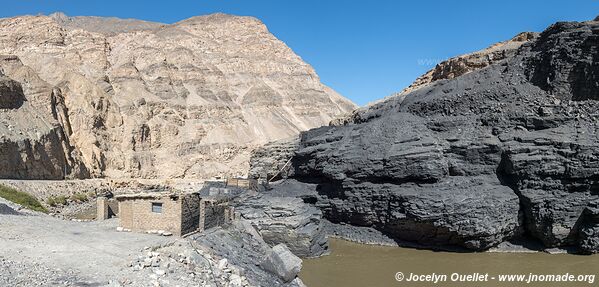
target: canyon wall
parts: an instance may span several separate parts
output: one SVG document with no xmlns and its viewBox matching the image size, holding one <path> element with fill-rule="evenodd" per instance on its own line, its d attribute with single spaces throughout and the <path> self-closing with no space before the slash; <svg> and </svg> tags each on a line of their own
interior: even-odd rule
<svg viewBox="0 0 599 287">
<path fill-rule="evenodd" d="M 360 110 L 351 117 L 332 125 L 302 133 L 298 149 L 293 157 L 293 178 L 315 186 L 313 195 L 304 198 L 321 208 L 326 219 L 336 222 L 376 228 L 395 238 L 432 246 L 458 246 L 474 250 L 484 250 L 506 240 L 524 236 L 538 240 L 547 247 L 577 247 L 584 252 L 598 252 L 599 224 L 597 213 L 597 203 L 599 199 L 599 108 L 597 82 L 599 71 L 598 31 L 599 22 L 557 22 L 539 35 L 528 37 L 503 56 L 466 72 L 434 80 Z M 437 67 L 442 71 L 446 64 Z"/>
<path fill-rule="evenodd" d="M 301 131 L 326 124 L 337 115 L 354 109 L 355 105 L 321 83 L 315 71 L 282 42 L 269 33 L 265 25 L 255 18 L 219 14 L 195 17 L 171 25 L 133 20 L 93 17 L 68 17 L 62 14 L 47 16 L 28 16 L 0 19 L 0 55 L 4 55 L 0 64 L 3 74 L 0 80 L 0 130 L 3 134 L 0 174 L 1 178 L 49 179 L 103 177 L 118 178 L 205 178 L 244 175 L 248 172 L 250 152 L 265 143 L 297 135 Z"/>
</svg>

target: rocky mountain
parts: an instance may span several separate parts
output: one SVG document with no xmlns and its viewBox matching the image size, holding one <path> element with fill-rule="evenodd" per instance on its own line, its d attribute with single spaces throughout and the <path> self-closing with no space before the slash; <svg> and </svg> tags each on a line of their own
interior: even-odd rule
<svg viewBox="0 0 599 287">
<path fill-rule="evenodd" d="M 452 79 L 473 71 L 481 69 L 497 62 L 513 56 L 521 45 L 535 39 L 539 33 L 529 32 L 522 32 L 515 36 L 509 40 L 496 43 L 482 50 L 454 57 L 439 63 L 432 69 L 416 79 L 412 84 L 398 94 L 405 94 L 430 84 L 439 80 L 448 79 Z"/>
<path fill-rule="evenodd" d="M 448 59 L 437 64 L 435 67 L 419 77 L 410 85 L 399 92 L 388 97 L 342 115 L 331 121 L 330 125 L 342 125 L 351 122 L 360 122 L 363 115 L 367 113 L 372 107 L 388 100 L 395 101 L 413 91 L 429 85 L 437 81 L 451 79 L 486 67 L 500 61 L 513 56 L 521 45 L 535 39 L 539 33 L 531 32 L 523 32 L 518 34 L 509 40 L 496 43 L 484 49 L 475 52 L 462 55 Z"/>
<path fill-rule="evenodd" d="M 242 175 L 247 173 L 250 151 L 265 143 L 297 135 L 301 131 L 324 125 L 339 114 L 352 110 L 355 105 L 321 83 L 315 71 L 282 42 L 273 36 L 261 22 L 254 18 L 219 14 L 195 17 L 171 25 L 134 20 L 93 17 L 68 17 L 62 14 L 47 16 L 28 16 L 0 19 L 0 55 L 4 55 L 0 60 L 0 144 L 3 148 L 0 157 L 0 178 L 47 179 L 102 177 L 121 178 L 208 178 L 216 176 Z"/>
<path fill-rule="evenodd" d="M 303 193 L 303 198 L 321 208 L 325 217 L 333 222 L 373 227 L 396 239 L 414 242 L 429 246 L 459 246 L 474 250 L 484 250 L 506 240 L 522 237 L 538 240 L 547 247 L 577 247 L 583 252 L 599 252 L 599 225 L 597 206 L 599 199 L 599 101 L 599 37 L 599 21 L 582 22 L 558 22 L 537 36 L 528 36 L 499 58 L 443 77 L 415 87 L 412 91 L 380 102 L 360 111 L 358 116 L 337 125 L 322 127 L 302 133 L 298 149 L 293 157 L 293 178 L 313 187 L 312 193 Z M 434 71 L 420 78 L 433 79 Z M 448 65 L 440 64 L 440 72 Z"/>
</svg>

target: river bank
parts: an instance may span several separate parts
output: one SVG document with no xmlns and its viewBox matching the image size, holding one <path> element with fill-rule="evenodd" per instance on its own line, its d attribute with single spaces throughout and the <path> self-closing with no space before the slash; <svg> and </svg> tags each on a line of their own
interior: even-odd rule
<svg viewBox="0 0 599 287">
<path fill-rule="evenodd" d="M 392 238 L 380 231 L 370 227 L 363 227 L 344 224 L 333 223 L 323 218 L 323 230 L 329 238 L 367 245 L 424 249 L 436 251 L 455 252 L 474 252 L 467 249 L 454 246 L 442 246 L 426 245 Z M 543 252 L 551 254 L 561 254 L 568 253 L 575 254 L 581 252 L 575 248 L 545 248 L 542 243 L 531 238 L 523 237 L 521 238 L 503 242 L 485 251 L 492 253 L 530 253 Z"/>
</svg>

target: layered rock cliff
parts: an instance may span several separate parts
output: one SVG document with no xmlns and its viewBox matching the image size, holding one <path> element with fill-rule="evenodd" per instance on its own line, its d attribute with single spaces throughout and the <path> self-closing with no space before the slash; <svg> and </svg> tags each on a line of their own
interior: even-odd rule
<svg viewBox="0 0 599 287">
<path fill-rule="evenodd" d="M 338 114 L 354 109 L 355 105 L 322 84 L 313 69 L 282 42 L 275 38 L 260 21 L 254 18 L 219 14 L 195 17 L 170 25 L 133 20 L 92 17 L 67 17 L 61 13 L 48 16 L 28 16 L 0 19 L 0 55 L 6 55 L 0 65 L 6 75 L 0 78 L 0 118 L 10 132 L 3 140 L 1 177 L 54 179 L 68 177 L 210 178 L 215 177 L 247 174 L 250 150 L 265 143 L 297 135 L 300 131 L 324 125 Z M 12 68 L 17 62 L 22 68 Z"/>
<path fill-rule="evenodd" d="M 24 66 L 16 56 L 0 56 L 0 101 L 0 178 L 18 178 L 61 179 L 67 175 L 71 175 L 75 177 L 85 177 L 89 175 L 88 171 L 85 166 L 81 164 L 80 155 L 69 143 L 68 134 L 71 128 L 66 115 L 67 110 L 64 104 L 64 99 L 60 91 L 39 78 L 31 68 Z"/>
<path fill-rule="evenodd" d="M 452 245 L 480 251 L 520 235 L 536 238 L 548 247 L 576 246 L 585 252 L 598 252 L 597 203 L 599 196 L 599 139 L 598 112 L 599 37 L 599 21 L 556 23 L 500 59 L 480 68 L 445 79 L 437 80 L 400 96 L 393 97 L 362 110 L 358 119 L 346 121 L 344 125 L 323 127 L 302 133 L 299 148 L 293 159 L 295 179 L 316 184 L 314 196 L 310 201 L 322 209 L 325 217 L 332 221 L 362 226 L 372 226 L 396 238 L 433 246 Z"/>
</svg>

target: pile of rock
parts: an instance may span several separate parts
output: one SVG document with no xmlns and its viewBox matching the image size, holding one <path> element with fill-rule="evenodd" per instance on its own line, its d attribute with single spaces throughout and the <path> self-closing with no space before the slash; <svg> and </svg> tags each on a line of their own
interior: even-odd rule
<svg viewBox="0 0 599 287">
<path fill-rule="evenodd" d="M 237 267 L 246 277 L 250 285 L 255 286 L 273 286 L 300 287 L 304 286 L 303 282 L 297 276 L 301 268 L 301 260 L 296 256 L 283 244 L 271 248 L 263 239 L 249 221 L 242 219 L 234 221 L 231 227 L 227 229 L 217 228 L 209 230 L 203 233 L 196 234 L 189 237 L 195 246 L 203 246 L 213 254 L 213 258 L 227 258 L 226 265 Z M 225 265 L 221 259 L 218 265 Z"/>
<path fill-rule="evenodd" d="M 249 286 L 248 280 L 242 273 L 240 269 L 228 263 L 228 259 L 220 258 L 210 254 L 210 251 L 201 248 L 195 248 L 188 240 L 179 240 L 172 244 L 158 248 L 154 250 L 146 250 L 143 254 L 132 260 L 129 266 L 132 272 L 144 274 L 143 276 L 132 276 L 132 278 L 149 278 L 149 286 L 227 286 L 236 287 Z"/>
<path fill-rule="evenodd" d="M 41 264 L 27 264 L 6 259 L 0 257 L 0 286 L 81 286 L 91 283 L 84 279 L 74 270 L 60 270 L 48 267 Z"/>
</svg>

